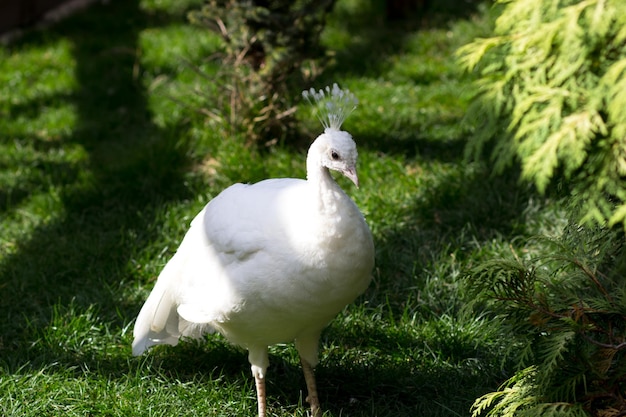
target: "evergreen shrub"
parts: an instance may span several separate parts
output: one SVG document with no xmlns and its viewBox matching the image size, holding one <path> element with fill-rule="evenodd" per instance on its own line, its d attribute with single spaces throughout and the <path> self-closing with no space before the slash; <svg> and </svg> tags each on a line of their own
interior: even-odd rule
<svg viewBox="0 0 626 417">
<path fill-rule="evenodd" d="M 582 204 L 581 220 L 585 222 L 626 226 L 626 1 L 619 0 L 498 0 L 496 6 L 503 9 L 495 22 L 494 36 L 476 40 L 458 50 L 461 63 L 466 69 L 477 73 L 477 97 L 468 111 L 468 119 L 475 130 L 466 149 L 468 157 L 480 157 L 486 153 L 491 157 L 497 173 L 513 163 L 521 164 L 522 178 L 533 182 L 541 193 L 556 183 Z"/>
<path fill-rule="evenodd" d="M 626 255 L 623 230 L 619 229 L 603 229 L 582 227 L 571 224 L 559 239 L 542 238 L 541 246 L 546 248 L 546 254 L 532 259 L 524 259 L 517 255 L 484 263 L 473 270 L 468 278 L 479 299 L 494 304 L 492 308 L 509 338 L 509 348 L 519 371 L 496 391 L 478 398 L 474 403 L 472 417 L 486 414 L 493 417 L 542 416 L 558 416 L 565 417 L 588 416 L 617 417 L 626 414 Z"/>
</svg>

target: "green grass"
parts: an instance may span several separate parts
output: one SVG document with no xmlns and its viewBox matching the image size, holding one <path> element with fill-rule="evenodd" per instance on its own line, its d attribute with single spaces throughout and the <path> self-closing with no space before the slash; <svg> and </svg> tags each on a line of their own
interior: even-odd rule
<svg viewBox="0 0 626 417">
<path fill-rule="evenodd" d="M 204 59 L 220 47 L 215 36 L 185 23 L 185 10 L 198 2 L 138 0 L 98 5 L 46 29 L 32 31 L 0 50 L 0 390 L 0 414 L 10 416 L 248 416 L 256 413 L 256 399 L 245 353 L 212 336 L 205 343 L 185 342 L 176 347 L 158 347 L 139 359 L 130 356 L 133 321 L 162 267 L 173 253 L 193 216 L 214 196 L 233 182 L 253 182 L 267 177 L 304 176 L 305 149 L 285 146 L 259 151 L 235 139 L 224 141 L 215 125 L 179 103 L 181 96 L 198 105 L 191 92 L 199 88 L 213 95 L 215 90 L 189 68 L 189 62 L 210 73 L 215 68 Z M 322 404 L 329 416 L 465 416 L 475 398 L 496 388 L 507 375 L 505 351 L 508 341 L 483 312 L 466 308 L 469 301 L 461 278 L 470 266 L 511 251 L 531 252 L 524 238 L 539 233 L 557 233 L 562 224 L 558 209 L 519 187 L 515 176 L 492 178 L 483 166 L 462 162 L 465 133 L 461 125 L 469 94 L 467 79 L 454 63 L 453 50 L 488 29 L 487 12 L 474 10 L 458 16 L 428 15 L 422 24 L 385 25 L 378 2 L 339 1 L 323 40 L 337 54 L 318 84 L 336 81 L 355 92 L 361 104 L 345 125 L 359 143 L 361 189 L 342 183 L 364 212 L 376 238 L 377 256 L 374 282 L 366 293 L 330 324 L 323 336 L 318 379 Z M 271 416 L 304 416 L 303 395 L 304 383 L 292 345 L 272 347 L 268 391 Z M 314 119 L 302 122 L 317 130 Z"/>
</svg>

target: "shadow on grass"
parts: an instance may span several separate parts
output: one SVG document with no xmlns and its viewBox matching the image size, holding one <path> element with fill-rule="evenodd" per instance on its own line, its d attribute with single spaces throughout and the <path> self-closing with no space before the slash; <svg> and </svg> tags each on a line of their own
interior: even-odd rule
<svg viewBox="0 0 626 417">
<path fill-rule="evenodd" d="M 347 76 L 357 77 L 383 73 L 389 64 L 389 59 L 395 55 L 402 53 L 406 46 L 407 37 L 423 29 L 436 28 L 448 28 L 452 21 L 467 18 L 472 15 L 483 0 L 449 1 L 432 2 L 421 8 L 409 9 L 403 16 L 393 20 L 387 18 L 386 7 L 387 1 L 374 0 L 366 3 L 357 10 L 347 10 L 339 9 L 331 16 L 334 25 L 342 28 L 351 34 L 350 41 L 336 52 L 333 65 L 322 74 L 319 81 L 331 83 L 339 76 Z M 395 3 L 411 5 L 412 1 Z M 423 79 L 426 83 L 432 80 Z"/>
<path fill-rule="evenodd" d="M 122 298 L 124 282 L 127 278 L 132 250 L 155 238 L 155 229 L 150 228 L 161 205 L 168 201 L 188 198 L 181 175 L 187 163 L 184 125 L 159 128 L 152 121 L 140 77 L 138 33 L 148 27 L 164 25 L 183 18 L 164 14 L 148 14 L 140 9 L 138 0 L 128 0 L 99 6 L 45 30 L 32 32 L 13 44 L 11 48 L 49 45 L 60 39 L 70 42 L 76 64 L 74 76 L 78 85 L 70 96 L 36 99 L 10 109 L 11 115 L 35 115 L 45 111 L 51 100 L 70 102 L 78 112 L 75 126 L 66 136 L 50 141 L 27 138 L 36 147 L 60 148 L 74 142 L 85 149 L 89 157 L 82 165 L 29 161 L 46 180 L 33 175 L 9 194 L 0 194 L 0 207 L 12 208 L 49 183 L 58 188 L 63 214 L 38 227 L 27 241 L 19 242 L 15 252 L 5 258 L 0 266 L 3 278 L 0 299 L 0 314 L 4 318 L 0 324 L 0 358 L 16 367 L 29 360 L 24 354 L 25 332 L 36 332 L 49 324 L 53 306 L 73 303 L 84 308 L 96 304 L 108 320 L 119 321 L 133 316 L 139 306 L 126 304 Z"/>
</svg>

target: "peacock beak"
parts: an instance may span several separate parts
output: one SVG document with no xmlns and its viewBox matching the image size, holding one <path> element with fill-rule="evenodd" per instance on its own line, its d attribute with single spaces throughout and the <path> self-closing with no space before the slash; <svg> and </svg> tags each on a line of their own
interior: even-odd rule
<svg viewBox="0 0 626 417">
<path fill-rule="evenodd" d="M 340 172 L 345 176 L 353 182 L 358 189 L 359 187 L 359 181 L 356 170 L 356 167 L 352 166 L 351 166 Z"/>
</svg>

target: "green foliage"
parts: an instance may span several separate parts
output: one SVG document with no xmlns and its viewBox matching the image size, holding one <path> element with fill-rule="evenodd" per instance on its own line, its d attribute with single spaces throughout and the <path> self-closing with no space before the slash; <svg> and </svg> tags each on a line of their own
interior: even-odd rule
<svg viewBox="0 0 626 417">
<path fill-rule="evenodd" d="M 536 376 L 537 368 L 533 366 L 522 370 L 503 384 L 498 391 L 487 394 L 477 399 L 472 408 L 472 417 L 479 416 L 488 410 L 488 416 L 515 417 L 589 417 L 580 404 L 558 403 L 542 403 L 538 397 L 537 388 L 534 380 Z"/>
<path fill-rule="evenodd" d="M 293 98 L 298 96 L 289 87 L 290 78 L 297 78 L 298 94 L 319 71 L 313 59 L 324 55 L 319 39 L 326 17 L 336 0 L 313 1 L 309 0 L 293 1 L 284 0 L 262 1 L 238 0 L 211 0 L 200 9 L 189 13 L 189 17 L 192 22 L 206 26 L 220 35 L 224 42 L 224 53 L 217 55 L 222 65 L 222 72 L 217 74 L 217 80 L 211 76 L 206 81 L 212 84 L 221 83 L 225 86 L 223 92 L 226 99 L 217 105 L 217 109 L 207 111 L 213 118 L 217 118 L 230 128 L 230 133 L 243 132 L 249 142 L 264 140 L 271 143 L 284 138 L 295 129 L 295 109 Z"/>
<path fill-rule="evenodd" d="M 541 243 L 553 248 L 543 256 L 524 260 L 516 255 L 510 258 L 486 262 L 475 268 L 469 278 L 475 291 L 495 303 L 499 318 L 512 336 L 511 351 L 516 353 L 518 367 L 522 369 L 499 389 L 476 400 L 473 407 L 473 417 L 486 412 L 490 416 L 554 416 L 611 415 L 612 410 L 625 410 L 626 406 L 622 391 L 626 378 L 626 284 L 624 258 L 626 251 L 623 232 L 581 227 L 570 225 L 560 239 L 540 239 Z"/>
<path fill-rule="evenodd" d="M 468 119 L 476 128 L 467 148 L 467 156 L 478 157 L 489 147 L 496 171 L 500 172 L 514 161 L 521 163 L 523 178 L 532 181 L 542 193 L 556 180 L 562 180 L 561 185 L 569 187 L 576 200 L 583 203 L 582 219 L 600 224 L 621 224 L 626 227 L 626 97 L 626 10 L 626 2 L 619 0 L 499 0 L 504 10 L 496 21 L 494 36 L 477 40 L 457 50 L 462 67 L 478 73 L 478 95 L 468 112 Z"/>
</svg>

